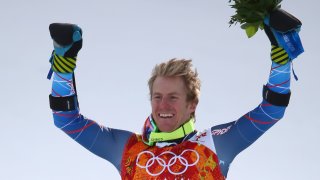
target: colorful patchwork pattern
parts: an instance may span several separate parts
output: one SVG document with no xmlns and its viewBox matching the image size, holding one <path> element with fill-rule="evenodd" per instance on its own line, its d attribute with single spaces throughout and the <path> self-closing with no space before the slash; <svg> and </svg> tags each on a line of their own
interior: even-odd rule
<svg viewBox="0 0 320 180">
<path fill-rule="evenodd" d="M 161 180 L 165 179 L 169 180 L 192 179 L 204 179 L 223 180 L 225 179 L 221 172 L 216 154 L 205 146 L 197 143 L 196 142 L 186 141 L 178 145 L 162 147 L 162 148 L 155 146 L 148 146 L 143 143 L 140 135 L 133 135 L 128 142 L 123 155 L 121 175 L 123 179 L 130 180 L 134 179 L 145 180 Z"/>
</svg>

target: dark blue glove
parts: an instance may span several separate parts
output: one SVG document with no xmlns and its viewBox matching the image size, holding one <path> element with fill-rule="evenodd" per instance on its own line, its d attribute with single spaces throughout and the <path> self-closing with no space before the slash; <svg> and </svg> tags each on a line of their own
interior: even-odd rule
<svg viewBox="0 0 320 180">
<path fill-rule="evenodd" d="M 56 72 L 63 73 L 72 73 L 74 70 L 76 66 L 76 61 L 77 55 L 80 50 L 82 47 L 82 31 L 80 27 L 74 24 L 62 23 L 52 23 L 49 27 L 50 34 L 53 41 L 54 46 L 54 50 L 50 59 L 50 61 L 52 65 L 51 70 L 48 75 L 49 80 L 51 78 L 52 70 Z"/>
<path fill-rule="evenodd" d="M 304 51 L 298 32 L 299 32 L 302 24 L 300 20 L 295 17 L 287 12 L 281 9 L 277 9 L 273 11 L 265 18 L 264 23 L 264 29 L 270 41 L 273 46 L 279 48 L 283 48 L 288 55 L 289 59 L 292 60 L 295 58 Z"/>
</svg>

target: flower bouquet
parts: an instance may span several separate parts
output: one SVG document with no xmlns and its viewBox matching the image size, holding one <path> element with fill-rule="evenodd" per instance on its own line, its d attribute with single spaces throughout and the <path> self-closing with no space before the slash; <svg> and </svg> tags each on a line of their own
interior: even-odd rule
<svg viewBox="0 0 320 180">
<path fill-rule="evenodd" d="M 272 11 L 281 7 L 280 4 L 282 0 L 229 0 L 229 3 L 234 3 L 230 5 L 230 6 L 235 9 L 236 13 L 235 14 L 231 16 L 231 18 L 229 22 L 230 26 L 234 24 L 240 23 L 241 27 L 241 28 L 245 30 L 248 37 L 249 38 L 255 35 L 259 28 L 261 29 L 265 28 L 263 26 L 264 18 Z"/>
</svg>

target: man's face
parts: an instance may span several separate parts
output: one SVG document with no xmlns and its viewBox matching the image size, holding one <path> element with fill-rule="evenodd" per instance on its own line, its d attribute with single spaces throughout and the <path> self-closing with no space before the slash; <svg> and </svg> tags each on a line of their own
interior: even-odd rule
<svg viewBox="0 0 320 180">
<path fill-rule="evenodd" d="M 190 114 L 195 111 L 197 104 L 193 102 L 187 102 L 187 91 L 184 83 L 182 77 L 160 77 L 162 76 L 156 78 L 153 84 L 153 91 L 151 95 L 152 115 L 160 131 L 165 132 L 171 132 L 178 128 L 190 118 Z"/>
</svg>

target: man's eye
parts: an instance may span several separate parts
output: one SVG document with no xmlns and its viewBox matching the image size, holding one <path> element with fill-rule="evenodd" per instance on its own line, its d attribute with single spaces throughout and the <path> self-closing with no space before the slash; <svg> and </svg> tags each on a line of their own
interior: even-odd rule
<svg viewBox="0 0 320 180">
<path fill-rule="evenodd" d="M 173 96 L 172 95 L 171 100 L 175 100 L 179 98 L 175 96 Z"/>
<path fill-rule="evenodd" d="M 157 100 L 162 98 L 159 96 L 152 96 L 154 97 L 152 98 Z"/>
</svg>

